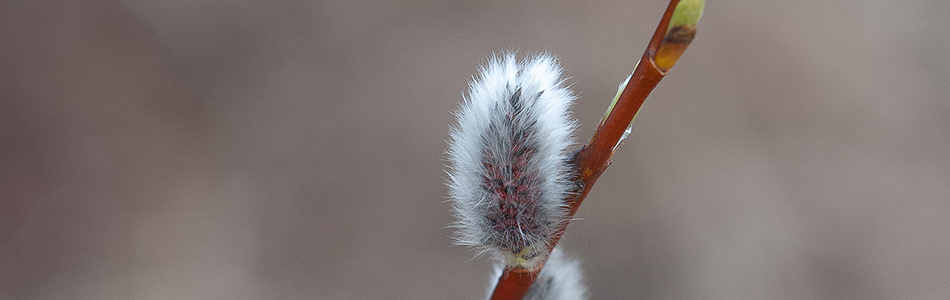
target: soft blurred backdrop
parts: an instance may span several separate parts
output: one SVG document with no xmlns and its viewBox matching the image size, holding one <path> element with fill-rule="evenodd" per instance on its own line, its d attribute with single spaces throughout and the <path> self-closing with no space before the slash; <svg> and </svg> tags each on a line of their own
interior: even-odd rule
<svg viewBox="0 0 950 300">
<path fill-rule="evenodd" d="M 666 5 L 665 1 L 102 1 L 0 1 L 0 299 L 478 299 L 484 296 L 491 262 L 451 244 L 442 159 L 451 115 L 476 68 L 490 53 L 505 50 L 558 54 L 580 99 L 576 106 L 580 142 L 588 140 L 619 83 L 633 69 Z M 950 23 L 947 1 L 709 1 L 692 47 L 646 103 L 630 136 L 579 212 L 561 245 L 582 262 L 594 299 L 947 299 L 950 291 Z"/>
</svg>

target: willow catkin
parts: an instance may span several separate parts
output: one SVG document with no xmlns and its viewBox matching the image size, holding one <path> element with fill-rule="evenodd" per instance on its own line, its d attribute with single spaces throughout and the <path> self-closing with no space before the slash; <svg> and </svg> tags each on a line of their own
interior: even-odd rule
<svg viewBox="0 0 950 300">
<path fill-rule="evenodd" d="M 519 61 L 512 52 L 491 57 L 479 70 L 479 74 L 469 85 L 469 90 L 455 114 L 458 118 L 458 124 L 452 128 L 447 152 L 449 163 L 448 184 L 456 218 L 456 243 L 473 247 L 479 253 L 494 253 L 500 255 L 508 266 L 532 267 L 548 255 L 547 250 L 557 229 L 566 221 L 567 214 L 565 200 L 570 192 L 569 148 L 573 145 L 573 132 L 576 126 L 569 110 L 575 98 L 570 90 L 565 86 L 560 67 L 552 56 L 544 54 L 529 57 Z"/>
</svg>

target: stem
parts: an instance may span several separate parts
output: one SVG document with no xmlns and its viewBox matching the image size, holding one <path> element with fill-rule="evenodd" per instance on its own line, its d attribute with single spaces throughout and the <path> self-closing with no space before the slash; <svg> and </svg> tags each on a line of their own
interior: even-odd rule
<svg viewBox="0 0 950 300">
<path fill-rule="evenodd" d="M 522 300 L 530 287 L 538 276 L 543 265 L 532 270 L 521 268 L 505 268 L 492 295 L 491 300 Z"/>
<path fill-rule="evenodd" d="M 695 35 L 695 21 L 699 20 L 697 15 L 691 24 L 670 24 L 676 10 L 679 16 L 678 5 L 681 0 L 671 0 L 653 36 L 630 79 L 613 108 L 609 112 L 604 121 L 598 127 L 588 145 L 583 146 L 573 159 L 575 180 L 578 184 L 576 192 L 566 200 L 570 207 L 566 222 L 556 233 L 549 245 L 549 253 L 553 250 L 571 220 L 597 180 L 610 164 L 610 159 L 623 134 L 649 95 L 682 54 Z M 540 272 L 546 261 L 542 261 L 539 267 L 528 269 L 516 267 L 506 267 L 503 272 L 490 299 L 495 300 L 515 300 L 522 299 Z M 700 16 L 703 4 L 701 0 L 699 11 Z"/>
</svg>

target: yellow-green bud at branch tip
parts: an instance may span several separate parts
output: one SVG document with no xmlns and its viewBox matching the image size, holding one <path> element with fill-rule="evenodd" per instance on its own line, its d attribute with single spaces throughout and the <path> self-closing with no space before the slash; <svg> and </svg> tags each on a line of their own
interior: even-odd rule
<svg viewBox="0 0 950 300">
<path fill-rule="evenodd" d="M 695 26 L 703 14 L 705 4 L 705 0 L 682 0 L 677 5 L 672 16 L 669 26 L 668 31 L 675 26 Z"/>
<path fill-rule="evenodd" d="M 705 0 L 683 0 L 677 4 L 672 16 L 666 35 L 653 58 L 653 62 L 662 73 L 668 72 L 676 63 L 696 35 L 696 24 L 702 15 L 704 8 Z"/>
</svg>

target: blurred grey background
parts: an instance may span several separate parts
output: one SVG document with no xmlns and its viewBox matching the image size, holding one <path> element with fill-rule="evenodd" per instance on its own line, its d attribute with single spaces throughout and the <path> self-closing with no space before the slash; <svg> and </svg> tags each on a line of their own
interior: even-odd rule
<svg viewBox="0 0 950 300">
<path fill-rule="evenodd" d="M 619 83 L 633 69 L 666 5 L 663 1 L 297 1 L 198 0 L 194 1 L 0 1 L 0 299 L 480 299 L 485 293 L 491 263 L 451 244 L 442 159 L 452 111 L 479 63 L 498 50 L 549 51 L 559 56 L 578 95 L 579 143 L 588 140 Z M 644 106 L 632 133 L 583 206 L 562 245 L 583 264 L 594 299 L 948 299 L 950 287 L 950 8 L 945 1 L 743 1 L 710 1 L 693 45 Z"/>
</svg>

